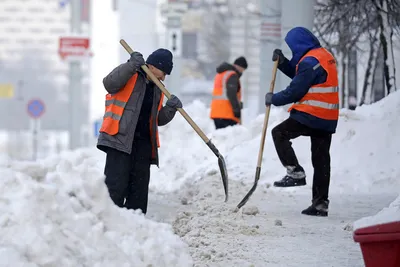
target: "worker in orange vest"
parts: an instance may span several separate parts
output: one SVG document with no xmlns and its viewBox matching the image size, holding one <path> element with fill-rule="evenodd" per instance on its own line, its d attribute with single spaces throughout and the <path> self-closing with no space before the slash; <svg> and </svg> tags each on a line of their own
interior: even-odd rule
<svg viewBox="0 0 400 267">
<path fill-rule="evenodd" d="M 173 55 L 168 49 L 159 49 L 150 54 L 145 63 L 141 53 L 133 52 L 128 62 L 121 64 L 111 71 L 102 81 L 107 92 L 105 106 L 105 112 L 97 144 L 97 148 L 106 153 L 105 173 L 105 181 L 111 198 L 116 205 L 130 209 L 140 209 L 145 215 L 147 211 L 150 170 L 151 163 L 159 166 L 158 153 L 159 142 L 158 127 L 165 125 L 173 119 L 178 108 L 182 108 L 182 102 L 174 95 L 163 105 L 164 96 L 160 89 L 153 83 L 141 68 L 146 62 L 149 69 L 161 82 L 171 73 L 173 66 Z"/>
<path fill-rule="evenodd" d="M 314 170 L 312 192 L 312 204 L 307 209 L 303 210 L 302 214 L 318 216 L 328 216 L 330 175 L 330 150 L 332 135 L 336 130 L 339 113 L 338 77 L 336 62 L 332 54 L 322 47 L 318 39 L 307 29 L 303 27 L 295 27 L 286 34 L 285 41 L 293 53 L 290 61 L 284 56 L 281 50 L 275 49 L 272 57 L 274 61 L 278 59 L 278 69 L 293 80 L 286 89 L 277 93 L 267 93 L 265 97 L 265 104 L 279 106 L 294 103 L 289 109 L 290 117 L 272 129 L 272 136 L 280 161 L 287 170 L 287 174 L 281 180 L 274 183 L 276 187 L 306 186 L 306 176 L 303 168 L 298 161 L 290 141 L 300 136 L 309 136 L 311 140 L 311 159 Z"/>
<path fill-rule="evenodd" d="M 241 109 L 243 108 L 243 104 L 241 100 L 241 89 L 240 78 L 244 71 L 247 69 L 248 65 L 245 57 L 241 56 L 236 59 L 232 65 L 226 62 L 224 62 L 216 68 L 217 73 L 214 80 L 214 87 L 212 95 L 210 118 L 214 120 L 215 128 L 219 129 L 235 125 L 241 121 Z"/>
</svg>

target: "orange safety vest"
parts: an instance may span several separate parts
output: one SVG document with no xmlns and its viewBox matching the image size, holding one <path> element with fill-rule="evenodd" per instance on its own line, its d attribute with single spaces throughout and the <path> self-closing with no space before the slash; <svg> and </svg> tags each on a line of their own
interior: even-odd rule
<svg viewBox="0 0 400 267">
<path fill-rule="evenodd" d="M 99 131 L 106 133 L 110 135 L 116 135 L 119 131 L 119 127 L 120 121 L 123 115 L 124 109 L 134 89 L 137 79 L 138 75 L 137 73 L 131 77 L 126 84 L 121 90 L 114 94 L 106 94 L 105 113 L 103 119 L 102 125 Z M 164 95 L 162 92 L 158 106 L 158 112 L 162 107 Z M 158 131 L 156 128 L 156 135 L 157 147 L 160 147 L 160 144 Z M 152 134 L 153 117 L 150 115 L 150 134 Z M 158 126 L 158 113 L 157 111 L 156 123 Z M 153 138 L 150 139 L 153 140 Z"/>
<path fill-rule="evenodd" d="M 211 107 L 210 118 L 213 119 L 228 119 L 233 120 L 240 123 L 240 120 L 234 116 L 233 109 L 229 100 L 227 96 L 226 86 L 226 82 L 231 75 L 236 74 L 236 71 L 228 70 L 217 74 L 214 80 L 214 87 L 212 95 Z M 237 97 L 239 102 L 241 101 L 241 95 L 240 80 L 239 82 L 239 89 L 237 93 Z"/>
<path fill-rule="evenodd" d="M 305 96 L 298 102 L 293 104 L 288 111 L 293 109 L 304 112 L 319 118 L 327 120 L 338 120 L 339 112 L 338 74 L 336 62 L 332 54 L 323 48 L 320 48 L 311 50 L 302 57 L 296 67 L 296 71 L 297 73 L 299 63 L 306 57 L 314 57 L 320 62 L 313 68 L 315 69 L 320 66 L 327 72 L 327 78 L 324 83 L 313 85 Z"/>
</svg>

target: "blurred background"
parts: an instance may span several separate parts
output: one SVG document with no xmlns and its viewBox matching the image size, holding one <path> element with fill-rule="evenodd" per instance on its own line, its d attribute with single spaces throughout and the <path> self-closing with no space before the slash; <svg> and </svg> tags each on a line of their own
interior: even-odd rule
<svg viewBox="0 0 400 267">
<path fill-rule="evenodd" d="M 66 150 L 95 145 L 104 110 L 104 97 L 106 93 L 102 84 L 103 77 L 119 64 L 130 57 L 118 42 L 123 37 L 133 49 L 141 52 L 145 58 L 155 49 L 162 47 L 170 49 L 174 55 L 174 68 L 172 74 L 165 81 L 166 87 L 187 105 L 196 100 L 210 105 L 215 68 L 224 61 L 231 62 L 239 56 L 246 56 L 249 67 L 241 78 L 244 98 L 244 124 L 264 111 L 264 95 L 269 88 L 272 69 L 271 52 L 276 48 L 281 48 L 287 57 L 291 59 L 291 52 L 283 40 L 286 34 L 292 27 L 301 26 L 309 28 L 319 37 L 322 44 L 333 53 L 337 60 L 339 68 L 341 107 L 354 110 L 359 106 L 375 102 L 395 91 L 398 86 L 399 73 L 396 69 L 400 60 L 400 0 L 371 0 L 357 1 L 323 0 L 163 0 L 0 0 L 0 109 L 3 116 L 0 120 L 0 151 L 17 160 L 33 160 Z M 278 72 L 275 91 L 283 90 L 291 81 Z"/>
</svg>

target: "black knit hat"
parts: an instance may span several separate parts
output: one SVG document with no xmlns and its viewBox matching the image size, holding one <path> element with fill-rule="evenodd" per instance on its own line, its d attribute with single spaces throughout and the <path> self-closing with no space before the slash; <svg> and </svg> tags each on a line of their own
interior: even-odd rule
<svg viewBox="0 0 400 267">
<path fill-rule="evenodd" d="M 248 65 L 246 60 L 245 57 L 241 56 L 237 58 L 234 62 L 234 64 L 235 64 L 239 66 L 245 68 L 243 69 L 247 69 Z"/>
<path fill-rule="evenodd" d="M 149 55 L 146 61 L 146 63 L 153 65 L 153 66 L 169 75 L 170 75 L 173 67 L 173 57 L 172 53 L 168 50 L 163 48 L 161 48 L 156 50 L 151 54 Z"/>
</svg>

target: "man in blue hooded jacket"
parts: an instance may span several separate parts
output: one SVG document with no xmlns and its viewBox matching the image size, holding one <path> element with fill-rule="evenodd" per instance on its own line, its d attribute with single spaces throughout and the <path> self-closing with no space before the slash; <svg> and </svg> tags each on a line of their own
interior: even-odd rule
<svg viewBox="0 0 400 267">
<path fill-rule="evenodd" d="M 336 130 L 339 112 L 338 79 L 336 63 L 335 59 L 326 49 L 322 48 L 317 38 L 307 29 L 303 27 L 295 27 L 286 34 L 285 41 L 292 52 L 292 57 L 289 61 L 279 49 L 274 49 L 272 60 L 278 60 L 278 69 L 293 80 L 286 89 L 277 93 L 267 93 L 265 97 L 265 105 L 281 106 L 292 103 L 289 118 L 278 125 L 272 130 L 272 134 L 277 153 L 283 166 L 287 169 L 287 173 L 282 180 L 274 182 L 275 187 L 289 187 L 306 185 L 306 176 L 303 168 L 298 161 L 290 141 L 300 136 L 310 136 L 311 140 L 312 163 L 314 170 L 312 192 L 312 205 L 301 212 L 302 214 L 318 216 L 327 216 L 329 203 L 328 197 L 330 180 L 330 148 L 332 135 Z"/>
</svg>

